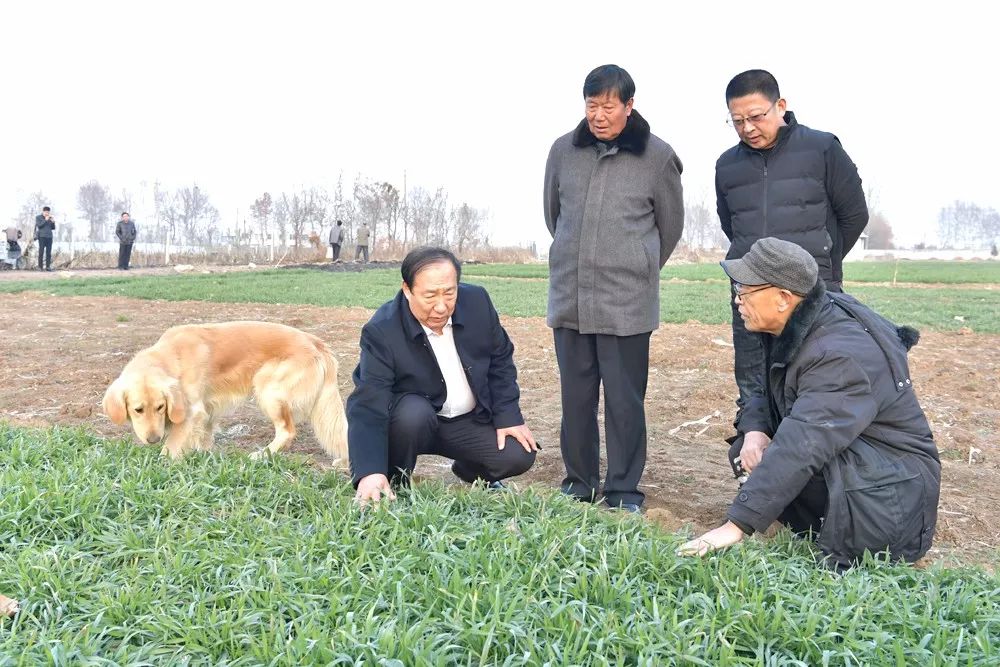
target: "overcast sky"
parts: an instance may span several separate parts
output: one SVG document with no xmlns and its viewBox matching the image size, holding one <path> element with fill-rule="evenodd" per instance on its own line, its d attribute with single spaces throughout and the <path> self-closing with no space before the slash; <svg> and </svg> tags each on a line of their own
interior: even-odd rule
<svg viewBox="0 0 1000 667">
<path fill-rule="evenodd" d="M 714 204 L 713 162 L 737 137 L 725 124 L 724 88 L 732 75 L 755 66 L 772 71 L 800 123 L 837 134 L 867 184 L 874 186 L 900 244 L 933 241 L 939 209 L 957 198 L 1000 209 L 1000 144 L 994 119 L 1000 117 L 996 20 L 988 3 L 950 2 L 925 11 L 914 4 L 865 2 L 783 3 L 667 2 L 367 2 L 343 3 L 95 2 L 5 3 L 0 13 L 0 128 L 0 214 L 13 216 L 28 193 L 41 190 L 51 197 L 58 219 L 76 219 L 75 194 L 81 183 L 95 178 L 117 191 L 157 180 L 171 188 L 198 182 L 229 222 L 261 193 L 312 185 L 332 186 L 341 171 L 402 184 L 447 188 L 452 203 L 466 202 L 492 211 L 493 237 L 500 242 L 548 241 L 540 209 L 544 160 L 554 138 L 572 129 L 583 116 L 582 83 L 588 70 L 613 62 L 628 69 L 637 83 L 635 106 L 682 158 L 685 195 Z"/>
</svg>

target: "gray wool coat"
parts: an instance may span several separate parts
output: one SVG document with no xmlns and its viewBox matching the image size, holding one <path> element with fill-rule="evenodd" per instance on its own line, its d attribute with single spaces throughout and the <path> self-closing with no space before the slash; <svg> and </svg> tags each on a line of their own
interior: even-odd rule
<svg viewBox="0 0 1000 667">
<path fill-rule="evenodd" d="M 669 145 L 651 133 L 647 122 L 633 110 L 621 135 L 612 146 L 597 141 L 583 120 L 574 131 L 557 139 L 549 152 L 544 179 L 544 213 L 548 229 L 553 238 L 549 253 L 550 278 L 547 323 L 551 328 L 569 328 L 584 334 L 627 336 L 651 332 L 659 326 L 659 272 L 682 235 L 684 212 L 681 181 L 682 163 Z"/>
</svg>

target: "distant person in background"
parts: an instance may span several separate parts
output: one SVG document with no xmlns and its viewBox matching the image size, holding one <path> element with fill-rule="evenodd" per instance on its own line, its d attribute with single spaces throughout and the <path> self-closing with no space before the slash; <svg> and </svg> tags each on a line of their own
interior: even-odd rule
<svg viewBox="0 0 1000 667">
<path fill-rule="evenodd" d="M 356 245 L 355 262 L 363 253 L 365 263 L 369 262 L 369 248 L 370 230 L 367 223 L 363 223 L 357 234 L 357 241 Z"/>
<path fill-rule="evenodd" d="M 337 220 L 335 226 L 330 230 L 329 242 L 332 248 L 331 257 L 332 262 L 336 263 L 340 261 L 340 255 L 343 236 L 343 224 L 341 220 Z"/>
<path fill-rule="evenodd" d="M 12 225 L 5 229 L 7 245 L 9 251 L 19 249 L 18 241 L 22 236 L 22 232 L 16 226 Z"/>
<path fill-rule="evenodd" d="M 115 233 L 120 245 L 119 249 L 118 266 L 118 270 L 128 270 L 133 245 L 137 235 L 136 224 L 132 221 L 128 212 L 122 212 L 120 221 L 117 224 Z"/>
<path fill-rule="evenodd" d="M 40 215 L 36 216 L 34 234 L 39 243 L 38 266 L 39 270 L 52 271 L 51 264 L 51 257 L 53 238 L 53 233 L 56 225 L 51 213 L 51 208 L 48 206 L 44 206 Z"/>
<path fill-rule="evenodd" d="M 726 259 L 738 259 L 748 252 L 753 243 L 763 237 L 774 237 L 800 245 L 816 260 L 827 291 L 842 292 L 842 260 L 853 247 L 868 223 L 868 210 L 858 171 L 835 135 L 800 125 L 780 94 L 776 78 L 765 70 L 750 70 L 733 77 L 724 92 L 729 113 L 727 120 L 739 136 L 739 142 L 720 156 L 716 165 L 717 208 L 722 230 L 731 242 Z M 764 342 L 760 333 L 746 331 L 735 304 L 731 303 L 735 366 L 735 378 L 739 392 L 735 422 L 739 422 L 746 405 L 765 393 Z"/>
</svg>

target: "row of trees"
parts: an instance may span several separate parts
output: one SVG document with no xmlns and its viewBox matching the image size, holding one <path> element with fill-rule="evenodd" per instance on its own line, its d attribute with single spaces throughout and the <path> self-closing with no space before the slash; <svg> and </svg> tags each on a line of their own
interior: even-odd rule
<svg viewBox="0 0 1000 667">
<path fill-rule="evenodd" d="M 488 211 L 463 202 L 452 206 L 445 188 L 430 190 L 419 187 L 401 191 L 395 185 L 358 176 L 346 192 L 342 174 L 332 188 L 310 187 L 287 192 L 264 192 L 226 225 L 207 192 L 196 184 L 170 190 L 155 182 L 137 194 L 125 189 L 115 192 L 95 179 L 79 186 L 76 207 L 85 229 L 76 228 L 76 240 L 103 241 L 112 240 L 114 225 L 122 211 L 138 212 L 143 239 L 180 245 L 268 246 L 300 248 L 311 243 L 325 245 L 330 226 L 342 220 L 346 244 L 352 244 L 358 228 L 366 223 L 372 231 L 372 243 L 387 242 L 402 248 L 425 244 L 449 245 L 461 252 L 489 245 L 487 230 Z M 1000 212 L 971 202 L 957 201 L 940 210 L 938 221 L 939 244 L 944 247 L 988 247 L 1000 238 Z M 682 243 L 690 248 L 726 248 L 729 244 L 719 226 L 714 204 L 704 198 L 685 202 L 685 226 Z M 869 248 L 887 249 L 894 248 L 892 227 L 880 207 L 877 192 L 871 187 L 866 193 L 870 217 L 867 229 Z M 41 191 L 27 196 L 13 221 L 27 232 L 43 206 L 52 204 Z M 68 240 L 73 232 L 71 224 L 57 225 L 57 240 Z"/>
<path fill-rule="evenodd" d="M 957 201 L 940 210 L 938 221 L 938 237 L 944 247 L 968 248 L 979 247 L 995 247 L 1000 238 L 1000 214 L 995 209 L 982 207 L 971 202 Z"/>
<path fill-rule="evenodd" d="M 289 192 L 264 192 L 233 218 L 224 222 L 208 192 L 197 184 L 170 190 L 155 182 L 138 193 L 127 190 L 116 192 L 96 179 L 81 185 L 77 193 L 76 208 L 84 227 L 75 229 L 75 240 L 101 242 L 113 239 L 114 226 L 122 211 L 129 211 L 139 222 L 143 239 L 180 245 L 278 246 L 295 248 L 326 243 L 330 228 L 339 220 L 343 222 L 346 244 L 352 243 L 361 224 L 369 225 L 372 243 L 390 241 L 405 247 L 431 243 L 451 246 L 462 252 L 489 244 L 487 231 L 488 211 L 463 202 L 452 205 L 444 188 L 428 190 L 418 186 L 403 192 L 391 183 L 370 180 L 360 176 L 347 189 L 341 174 L 333 188 L 305 187 Z M 29 231 L 42 206 L 52 204 L 41 191 L 27 197 L 14 221 L 20 227 Z M 66 241 L 74 233 L 71 224 L 57 225 L 57 239 Z M 65 213 L 57 210 L 57 220 L 67 222 Z"/>
<path fill-rule="evenodd" d="M 433 191 L 418 187 L 402 192 L 394 184 L 357 178 L 350 192 L 345 193 L 342 175 L 331 191 L 315 187 L 273 196 L 266 191 L 252 203 L 249 217 L 243 219 L 234 239 L 235 244 L 267 243 L 271 233 L 276 233 L 282 244 L 298 247 L 311 238 L 318 238 L 324 244 L 329 228 L 338 221 L 342 221 L 347 245 L 353 242 L 359 227 L 366 223 L 371 231 L 371 242 L 390 241 L 404 247 L 428 244 L 449 245 L 461 252 L 489 244 L 486 227 L 488 212 L 464 202 L 450 206 L 447 192 L 440 187 Z"/>
</svg>

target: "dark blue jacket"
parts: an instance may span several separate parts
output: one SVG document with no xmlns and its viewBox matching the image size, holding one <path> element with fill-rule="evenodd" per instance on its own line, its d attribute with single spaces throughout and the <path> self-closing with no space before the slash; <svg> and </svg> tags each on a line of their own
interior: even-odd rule
<svg viewBox="0 0 1000 667">
<path fill-rule="evenodd" d="M 354 484 L 367 475 L 388 472 L 388 424 L 390 412 L 404 394 L 417 394 L 427 398 L 437 412 L 446 400 L 445 380 L 422 327 L 413 315 L 401 289 L 394 299 L 380 307 L 362 330 L 360 362 L 352 375 L 355 387 L 347 402 L 349 456 Z M 513 358 L 514 347 L 503 327 L 486 291 L 482 287 L 460 283 L 452 321 L 455 344 L 476 401 L 473 417 L 498 429 L 524 424 L 519 407 L 519 390 Z"/>
</svg>

